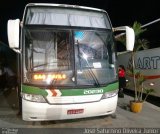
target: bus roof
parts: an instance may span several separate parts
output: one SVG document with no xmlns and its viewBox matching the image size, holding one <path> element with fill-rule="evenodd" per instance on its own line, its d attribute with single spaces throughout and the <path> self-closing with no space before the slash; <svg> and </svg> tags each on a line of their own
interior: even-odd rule
<svg viewBox="0 0 160 134">
<path fill-rule="evenodd" d="M 61 4 L 41 3 L 30 3 L 26 5 L 24 12 L 23 19 L 24 25 L 47 25 L 66 26 L 71 27 L 69 26 L 82 27 L 102 28 L 112 29 L 111 28 L 111 24 L 109 18 L 109 17 L 106 11 L 101 9 L 88 7 L 82 6 L 73 5 Z"/>
<path fill-rule="evenodd" d="M 50 6 L 57 7 L 62 7 L 66 8 L 64 7 L 68 8 L 69 6 L 69 8 L 80 9 L 84 9 L 91 10 L 95 11 L 106 12 L 105 10 L 96 8 L 89 7 L 76 5 L 63 4 L 59 4 L 47 3 L 30 3 L 26 5 L 26 7 L 31 6 L 44 6 L 48 7 L 46 6 L 52 7 Z"/>
</svg>

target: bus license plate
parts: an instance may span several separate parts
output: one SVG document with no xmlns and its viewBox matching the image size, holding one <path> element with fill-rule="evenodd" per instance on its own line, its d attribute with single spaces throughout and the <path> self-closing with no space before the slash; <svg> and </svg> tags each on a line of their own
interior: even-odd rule
<svg viewBox="0 0 160 134">
<path fill-rule="evenodd" d="M 67 114 L 80 114 L 84 112 L 84 109 L 70 109 L 72 110 L 67 110 Z"/>
</svg>

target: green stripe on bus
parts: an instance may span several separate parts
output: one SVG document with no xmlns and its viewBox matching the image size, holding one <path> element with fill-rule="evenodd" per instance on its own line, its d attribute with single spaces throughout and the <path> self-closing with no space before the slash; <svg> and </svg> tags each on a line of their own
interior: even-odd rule
<svg viewBox="0 0 160 134">
<path fill-rule="evenodd" d="M 62 96 L 71 96 L 86 95 L 101 94 L 106 93 L 104 92 L 114 91 L 112 90 L 117 90 L 118 88 L 118 81 L 117 83 L 111 84 L 105 87 L 93 88 L 79 89 L 71 89 L 67 90 L 69 89 L 61 90 L 60 90 L 62 94 Z M 102 89 L 104 91 L 102 92 L 104 93 L 101 92 L 95 93 L 97 92 L 93 93 L 89 94 L 88 92 L 88 94 L 84 94 L 85 91 L 88 90 L 96 90 L 94 91 L 98 90 L 96 91 L 100 90 Z"/>
<path fill-rule="evenodd" d="M 118 83 L 119 82 L 115 83 L 109 85 L 105 87 L 94 88 L 78 89 L 57 89 L 63 94 L 60 96 L 73 96 L 88 95 L 99 94 L 103 94 L 103 93 L 115 90 L 119 89 L 118 88 Z M 47 90 L 48 90 L 50 89 L 45 89 L 45 90 L 40 88 L 31 86 L 23 85 L 22 87 L 22 91 L 23 93 L 34 94 L 46 96 L 48 95 Z M 96 91 L 92 93 L 89 93 L 89 91 L 92 91 L 90 90 L 94 91 L 92 90 Z M 88 91 L 88 92 L 88 93 L 84 93 L 86 92 Z M 101 92 L 102 91 L 104 92 Z"/>
<path fill-rule="evenodd" d="M 39 87 L 30 86 L 24 85 L 22 85 L 22 93 L 34 94 L 39 95 L 47 96 L 48 94 L 44 89 L 40 89 Z"/>
</svg>

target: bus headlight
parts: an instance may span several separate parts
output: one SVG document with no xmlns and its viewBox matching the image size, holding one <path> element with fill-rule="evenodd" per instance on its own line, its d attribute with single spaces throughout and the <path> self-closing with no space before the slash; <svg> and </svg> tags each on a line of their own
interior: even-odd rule
<svg viewBox="0 0 160 134">
<path fill-rule="evenodd" d="M 26 100 L 34 102 L 45 103 L 46 101 L 42 95 L 26 94 L 22 94 L 22 98 Z"/>
<path fill-rule="evenodd" d="M 105 99 L 113 97 L 117 95 L 118 91 L 119 90 L 115 90 L 113 91 L 104 93 L 101 99 Z"/>
</svg>

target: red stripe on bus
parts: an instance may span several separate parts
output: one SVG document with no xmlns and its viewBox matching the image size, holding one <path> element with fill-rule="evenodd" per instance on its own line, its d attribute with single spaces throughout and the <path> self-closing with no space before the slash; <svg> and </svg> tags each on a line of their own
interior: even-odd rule
<svg viewBox="0 0 160 134">
<path fill-rule="evenodd" d="M 160 75 L 156 75 L 146 76 L 144 74 L 144 78 L 147 79 L 155 79 L 160 78 Z M 133 75 L 128 75 L 131 77 L 133 77 Z M 137 76 L 136 77 L 137 79 Z"/>
</svg>

